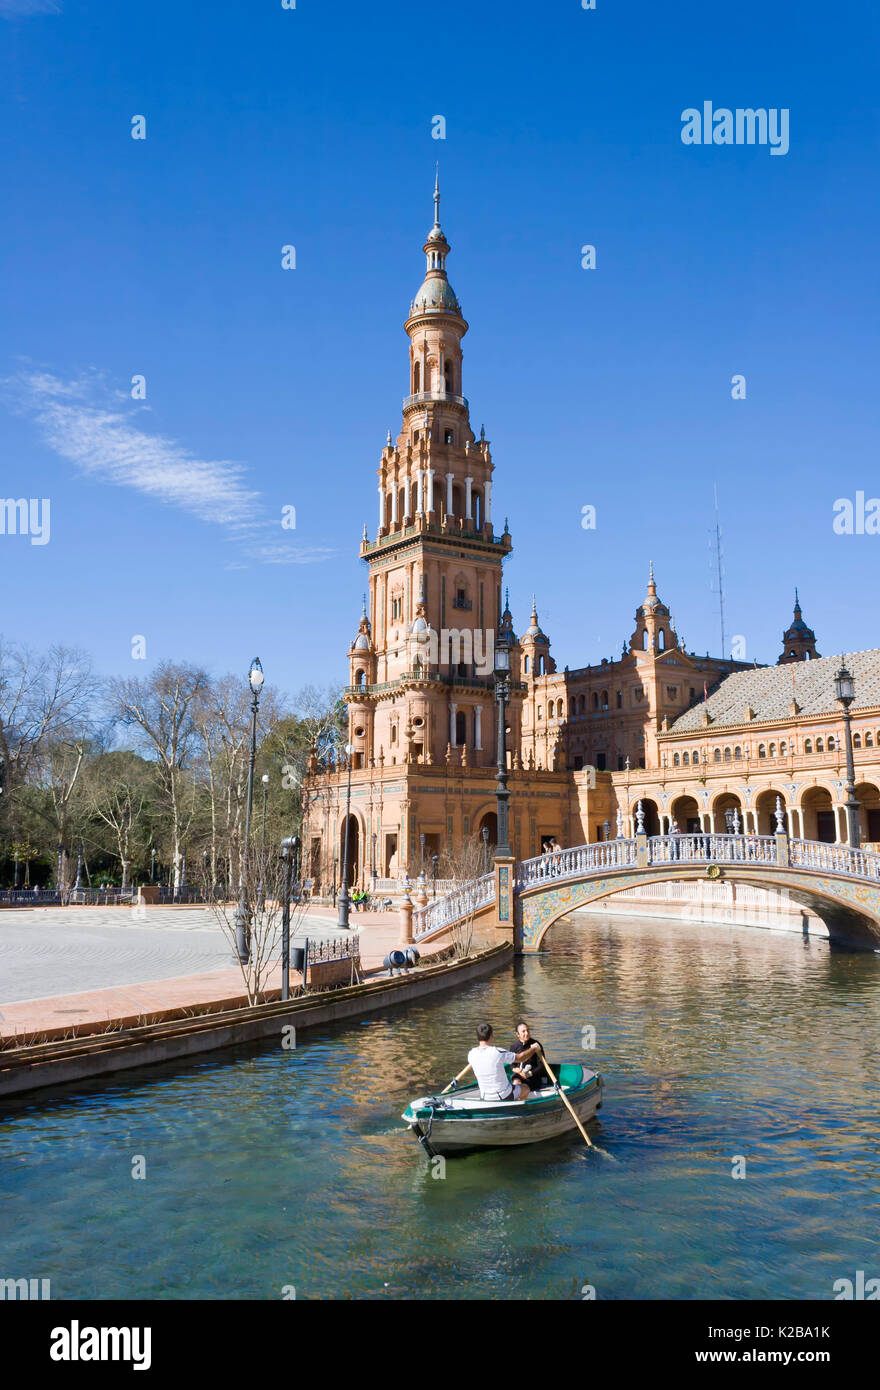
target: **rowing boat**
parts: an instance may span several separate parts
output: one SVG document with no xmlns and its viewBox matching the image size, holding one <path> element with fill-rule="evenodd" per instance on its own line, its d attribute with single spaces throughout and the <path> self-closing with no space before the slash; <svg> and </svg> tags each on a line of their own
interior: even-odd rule
<svg viewBox="0 0 880 1390">
<path fill-rule="evenodd" d="M 429 1154 L 455 1153 L 477 1148 L 531 1144 L 555 1137 L 575 1128 L 575 1122 L 554 1085 L 531 1093 L 527 1100 L 489 1101 L 481 1099 L 478 1086 L 473 1084 L 456 1088 L 447 1094 L 425 1096 L 411 1101 L 402 1116 Z M 604 1088 L 602 1075 L 587 1070 L 578 1063 L 561 1063 L 558 1069 L 559 1083 L 582 1124 L 592 1118 L 601 1107 Z"/>
</svg>

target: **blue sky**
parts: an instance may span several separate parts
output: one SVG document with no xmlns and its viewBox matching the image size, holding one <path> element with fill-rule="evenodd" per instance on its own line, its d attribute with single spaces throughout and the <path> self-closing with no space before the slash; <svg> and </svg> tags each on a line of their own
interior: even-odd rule
<svg viewBox="0 0 880 1390">
<path fill-rule="evenodd" d="M 404 317 L 422 276 L 435 159 L 439 157 L 450 276 L 469 323 L 463 378 L 476 430 L 484 422 L 496 463 L 493 515 L 509 517 L 515 550 L 506 572 L 518 629 L 526 626 L 532 589 L 560 667 L 618 654 L 644 593 L 649 558 L 689 648 L 720 649 L 708 540 L 717 480 L 725 535 L 727 633 L 744 636 L 748 659 L 776 661 L 796 584 L 822 653 L 880 645 L 873 617 L 880 536 L 834 534 L 831 511 L 836 498 L 880 494 L 877 415 L 878 11 L 864 5 L 653 3 L 491 4 L 449 0 L 442 7 L 268 0 L 122 5 L 112 0 L 0 0 L 3 326 L 0 354 L 4 495 L 51 498 L 51 543 L 0 535 L 5 636 L 43 646 L 58 639 L 92 649 L 103 671 L 131 673 L 131 637 L 145 635 L 149 664 L 167 657 L 245 672 L 254 653 L 282 689 L 343 679 L 366 573 L 356 554 L 364 521 L 375 533 L 377 458 L 408 386 Z M 681 111 L 703 104 L 789 108 L 791 149 L 683 145 Z M 147 400 L 130 400 L 132 375 L 146 376 Z M 597 246 L 597 269 L 581 269 L 580 247 Z M 296 245 L 297 269 L 281 270 L 282 245 Z M 296 507 L 296 532 L 280 529 L 282 506 Z M 132 116 L 146 117 L 147 140 L 130 139 Z M 731 400 L 733 374 L 746 376 L 747 399 Z M 597 507 L 597 530 L 581 529 L 583 506 Z M 446 116 L 447 139 L 430 138 L 434 115 Z"/>
</svg>

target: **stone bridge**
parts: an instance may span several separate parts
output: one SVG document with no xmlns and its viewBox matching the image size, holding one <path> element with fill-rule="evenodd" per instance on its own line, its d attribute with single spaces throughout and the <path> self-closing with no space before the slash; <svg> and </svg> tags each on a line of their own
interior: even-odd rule
<svg viewBox="0 0 880 1390">
<path fill-rule="evenodd" d="M 550 925 L 575 909 L 631 887 L 664 880 L 684 881 L 698 878 L 747 884 L 781 892 L 810 909 L 827 925 L 831 944 L 851 949 L 880 950 L 880 854 L 822 842 L 793 839 L 783 832 L 768 836 L 745 834 L 683 834 L 650 837 L 643 834 L 572 848 L 522 861 L 496 858 L 493 871 L 416 910 L 411 921 L 416 942 L 454 933 L 472 921 L 511 933 L 518 952 L 537 952 Z"/>
</svg>

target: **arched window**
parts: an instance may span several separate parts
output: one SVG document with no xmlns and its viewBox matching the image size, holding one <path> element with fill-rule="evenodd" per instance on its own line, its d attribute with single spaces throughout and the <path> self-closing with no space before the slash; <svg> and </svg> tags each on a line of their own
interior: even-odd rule
<svg viewBox="0 0 880 1390">
<path fill-rule="evenodd" d="M 616 694 L 616 705 L 618 709 L 623 708 L 623 692 L 618 690 Z"/>
<path fill-rule="evenodd" d="M 643 650 L 649 650 L 649 635 L 646 629 L 643 633 Z"/>
<path fill-rule="evenodd" d="M 599 706 L 599 699 L 597 693 L 593 692 L 592 697 L 592 706 L 593 710 L 598 710 Z"/>
<path fill-rule="evenodd" d="M 456 734 L 456 746 L 465 746 L 467 739 L 467 726 L 466 715 L 464 711 L 459 710 L 456 714 L 455 724 Z"/>
<path fill-rule="evenodd" d="M 817 738 L 816 743 L 816 752 L 820 753 L 824 752 L 824 743 L 821 738 Z"/>
<path fill-rule="evenodd" d="M 677 768 L 680 764 L 680 757 L 678 753 L 673 754 L 673 766 Z"/>
<path fill-rule="evenodd" d="M 554 715 L 555 702 L 552 700 L 548 702 L 548 707 L 547 714 L 548 720 L 553 719 Z"/>
<path fill-rule="evenodd" d="M 357 686 L 364 687 L 366 684 L 366 673 L 364 669 L 357 669 L 355 682 Z"/>
<path fill-rule="evenodd" d="M 741 746 L 737 745 L 734 750 L 734 756 L 735 760 L 740 760 L 742 757 L 742 750 Z"/>
<path fill-rule="evenodd" d="M 771 758 L 775 758 L 777 752 L 775 743 L 770 743 L 768 751 L 768 756 Z"/>
<path fill-rule="evenodd" d="M 865 748 L 874 746 L 873 736 L 872 732 L 868 731 L 865 735 Z"/>
<path fill-rule="evenodd" d="M 397 726 L 392 724 L 390 734 L 390 740 L 391 744 L 395 744 L 397 741 Z"/>
<path fill-rule="evenodd" d="M 779 752 L 780 756 L 785 756 L 787 751 L 787 744 L 784 740 L 780 742 Z"/>
<path fill-rule="evenodd" d="M 693 750 L 692 754 L 691 761 L 693 765 L 698 765 L 699 761 L 699 757 L 698 750 Z"/>
<path fill-rule="evenodd" d="M 853 748 L 861 748 L 862 745 L 861 740 L 861 735 L 857 733 L 853 735 Z"/>
<path fill-rule="evenodd" d="M 714 762 L 721 762 L 721 750 L 718 748 L 714 748 Z"/>
<path fill-rule="evenodd" d="M 528 674 L 529 670 L 530 658 L 527 656 L 525 656 L 524 661 L 524 673 Z"/>
<path fill-rule="evenodd" d="M 827 744 L 828 751 L 834 751 L 835 747 L 835 741 L 834 736 L 829 736 Z"/>
<path fill-rule="evenodd" d="M 421 364 L 418 360 L 414 362 L 413 373 L 413 393 L 416 394 L 420 393 L 421 389 L 420 380 L 421 382 Z"/>
<path fill-rule="evenodd" d="M 607 690 L 602 690 L 600 697 L 601 707 L 603 711 L 607 711 L 609 706 L 608 695 Z"/>
<path fill-rule="evenodd" d="M 537 720 L 540 721 L 543 719 L 543 707 L 539 705 L 537 708 Z"/>
<path fill-rule="evenodd" d="M 562 700 L 558 701 L 557 714 L 558 719 L 562 719 L 564 715 L 564 704 Z"/>
<path fill-rule="evenodd" d="M 813 750 L 813 744 L 811 739 L 807 738 L 804 743 L 804 750 L 805 754 L 812 754 Z"/>
<path fill-rule="evenodd" d="M 584 716 L 585 712 L 585 697 L 582 693 L 579 698 L 579 714 Z"/>
<path fill-rule="evenodd" d="M 730 761 L 732 757 L 731 749 L 727 746 L 724 750 L 724 761 Z"/>
<path fill-rule="evenodd" d="M 690 761 L 688 752 L 684 752 L 682 761 L 684 766 L 688 766 Z"/>
<path fill-rule="evenodd" d="M 758 758 L 763 759 L 767 757 L 765 745 L 759 743 L 758 748 Z"/>
<path fill-rule="evenodd" d="M 447 359 L 444 362 L 444 380 L 446 392 L 451 394 L 453 391 L 453 366 L 451 360 Z"/>
<path fill-rule="evenodd" d="M 661 628 L 658 633 L 658 643 L 657 641 L 658 650 L 662 651 L 665 647 L 665 630 Z"/>
</svg>

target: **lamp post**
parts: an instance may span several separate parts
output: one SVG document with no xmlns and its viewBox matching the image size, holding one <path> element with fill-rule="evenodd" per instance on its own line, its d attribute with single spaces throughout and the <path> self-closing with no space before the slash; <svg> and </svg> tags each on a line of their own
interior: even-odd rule
<svg viewBox="0 0 880 1390">
<path fill-rule="evenodd" d="M 511 693 L 509 638 L 503 627 L 496 636 L 494 665 L 495 691 L 498 715 L 497 724 L 497 769 L 496 776 L 497 828 L 496 857 L 509 857 L 511 853 L 509 842 L 509 800 L 506 740 L 506 709 Z"/>
<path fill-rule="evenodd" d="M 151 884 L 155 882 L 155 876 L 156 854 L 155 848 L 151 846 L 151 863 L 150 880 Z"/>
<path fill-rule="evenodd" d="M 489 831 L 487 826 L 483 826 L 481 832 L 483 843 L 483 872 L 488 872 L 489 857 L 488 850 Z"/>
<path fill-rule="evenodd" d="M 264 675 L 259 658 L 254 658 L 249 671 L 249 682 L 252 693 L 252 724 L 246 808 L 246 817 L 244 841 L 240 862 L 239 901 L 235 916 L 236 947 L 239 961 L 244 964 L 248 962 L 250 954 L 250 912 L 247 893 L 247 879 L 249 867 L 249 848 L 256 749 L 256 733 L 259 698 L 264 679 Z"/>
<path fill-rule="evenodd" d="M 420 874 L 424 875 L 425 845 L 425 833 L 420 833 Z"/>
<path fill-rule="evenodd" d="M 290 902 L 292 886 L 296 870 L 297 853 L 300 843 L 299 837 L 293 836 L 284 839 L 281 843 L 281 851 L 284 868 L 282 914 L 282 950 L 281 955 L 282 977 L 282 1000 L 287 1000 L 289 996 L 290 946 Z"/>
<path fill-rule="evenodd" d="M 373 890 L 375 891 L 375 881 L 377 876 L 376 863 L 376 854 L 377 834 L 373 831 L 371 838 L 372 855 L 371 856 L 371 877 Z"/>
<path fill-rule="evenodd" d="M 855 684 L 853 676 L 843 665 L 835 677 L 835 690 L 836 698 L 843 708 L 845 733 L 847 777 L 846 787 L 847 795 L 846 806 L 848 830 L 848 842 L 850 847 L 858 848 L 860 843 L 859 804 L 855 794 L 853 745 L 852 736 L 850 707 L 855 700 Z"/>
<path fill-rule="evenodd" d="M 432 877 L 433 885 L 432 896 L 436 898 L 436 891 L 438 868 L 439 856 L 435 854 L 432 857 Z"/>
<path fill-rule="evenodd" d="M 354 752 L 354 746 L 350 743 L 345 746 L 348 762 L 346 802 L 346 814 L 343 847 L 343 867 L 338 908 L 338 928 L 343 929 L 349 929 L 349 892 L 348 888 L 351 781 L 352 760 Z"/>
</svg>

